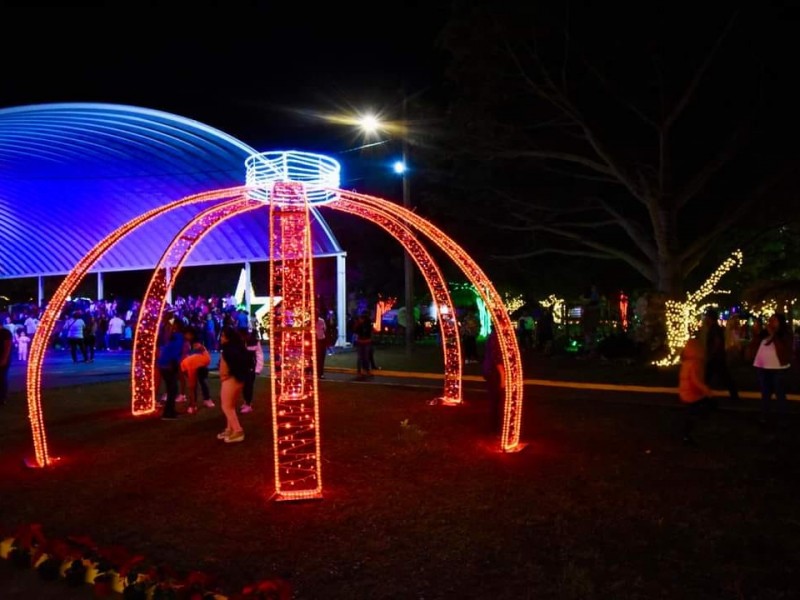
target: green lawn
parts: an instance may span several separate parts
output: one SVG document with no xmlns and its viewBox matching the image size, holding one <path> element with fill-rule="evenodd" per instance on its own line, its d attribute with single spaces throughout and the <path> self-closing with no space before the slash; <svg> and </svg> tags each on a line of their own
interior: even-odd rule
<svg viewBox="0 0 800 600">
<path fill-rule="evenodd" d="M 46 470 L 26 470 L 19 459 L 31 446 L 22 395 L 14 395 L 0 415 L 0 525 L 41 522 L 50 535 L 87 534 L 102 544 L 119 544 L 181 570 L 200 569 L 219 574 L 227 591 L 262 578 L 283 574 L 292 581 L 296 598 L 510 598 L 642 598 L 796 598 L 800 592 L 800 505 L 795 500 L 800 480 L 800 439 L 794 414 L 787 430 L 764 432 L 755 426 L 752 411 L 720 411 L 698 427 L 699 449 L 683 448 L 675 438 L 680 413 L 673 407 L 620 403 L 607 394 L 536 388 L 527 393 L 523 436 L 530 444 L 522 453 L 506 455 L 491 451 L 484 393 L 468 390 L 466 407 L 449 408 L 426 405 L 432 390 L 325 381 L 321 386 L 324 500 L 300 503 L 272 503 L 271 428 L 263 396 L 253 414 L 244 416 L 246 442 L 227 446 L 214 438 L 223 425 L 218 409 L 171 422 L 127 416 L 129 385 L 120 383 L 46 391 L 46 409 L 52 451 L 64 457 L 59 466 Z M 259 380 L 261 396 L 268 393 L 268 380 Z"/>
</svg>

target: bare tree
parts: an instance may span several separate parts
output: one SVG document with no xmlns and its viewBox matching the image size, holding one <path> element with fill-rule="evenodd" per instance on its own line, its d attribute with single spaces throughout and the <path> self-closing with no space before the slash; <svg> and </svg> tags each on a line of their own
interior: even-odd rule
<svg viewBox="0 0 800 600">
<path fill-rule="evenodd" d="M 673 296 L 683 290 L 686 278 L 721 237 L 773 191 L 775 183 L 790 171 L 784 163 L 753 155 L 768 136 L 759 118 L 765 109 L 758 58 L 735 65 L 743 54 L 742 39 L 754 35 L 753 15 L 735 9 L 710 15 L 694 30 L 683 32 L 663 26 L 648 40 L 646 35 L 614 35 L 622 30 L 603 27 L 616 16 L 567 10 L 559 15 L 505 11 L 494 3 L 485 9 L 474 9 L 463 20 L 455 20 L 445 35 L 445 45 L 453 52 L 456 87 L 464 93 L 450 109 L 463 134 L 458 146 L 462 154 L 494 161 L 505 177 L 498 177 L 482 191 L 498 200 L 486 221 L 499 229 L 526 234 L 530 245 L 506 257 L 519 259 L 554 253 L 625 262 L 659 290 Z M 530 170 L 530 164 L 549 175 L 550 189 L 543 193 L 541 185 L 525 183 L 520 174 Z M 651 26 L 657 15 L 626 15 L 632 28 Z M 678 58 L 671 57 L 682 42 L 687 46 Z M 667 45 L 664 36 L 678 37 Z M 498 181 L 514 181 L 512 187 Z"/>
</svg>

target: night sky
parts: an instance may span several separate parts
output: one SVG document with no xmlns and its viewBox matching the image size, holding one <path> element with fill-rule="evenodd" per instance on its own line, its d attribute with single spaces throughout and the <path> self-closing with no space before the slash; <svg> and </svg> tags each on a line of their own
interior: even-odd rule
<svg viewBox="0 0 800 600">
<path fill-rule="evenodd" d="M 95 101 L 131 104 L 178 113 L 224 130 L 261 150 L 289 147 L 335 152 L 358 146 L 358 140 L 345 126 L 332 127 L 310 115 L 365 108 L 399 110 L 403 87 L 414 93 L 437 88 L 441 78 L 441 55 L 434 42 L 448 11 L 394 3 L 390 19 L 376 13 L 377 4 L 368 9 L 327 7 L 311 9 L 311 4 L 263 2 L 194 9 L 189 14 L 145 9 L 130 2 L 130 11 L 106 9 L 4 9 L 5 32 L 0 37 L 0 106 L 59 101 Z"/>
</svg>

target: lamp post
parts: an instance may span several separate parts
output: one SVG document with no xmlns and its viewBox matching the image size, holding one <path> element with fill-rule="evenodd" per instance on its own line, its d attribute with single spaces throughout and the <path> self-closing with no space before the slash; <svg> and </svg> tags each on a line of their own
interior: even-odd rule
<svg viewBox="0 0 800 600">
<path fill-rule="evenodd" d="M 404 290 L 406 315 L 405 334 L 405 345 L 406 355 L 410 356 L 413 352 L 414 332 L 416 325 L 414 306 L 414 295 L 413 278 L 414 274 L 412 256 L 404 250 Z M 405 128 L 405 120 L 406 104 L 404 100 L 403 108 L 402 149 L 401 160 L 394 163 L 393 168 L 394 172 L 402 177 L 402 203 L 403 207 L 410 210 L 411 206 L 410 199 L 410 185 L 408 173 L 408 137 Z M 380 130 L 387 129 L 375 115 L 365 115 L 358 120 L 358 124 L 366 135 L 376 134 Z"/>
</svg>

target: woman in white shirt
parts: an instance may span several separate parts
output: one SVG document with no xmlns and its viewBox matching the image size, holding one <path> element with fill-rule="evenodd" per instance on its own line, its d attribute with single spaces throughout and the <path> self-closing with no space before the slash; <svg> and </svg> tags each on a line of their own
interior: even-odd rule
<svg viewBox="0 0 800 600">
<path fill-rule="evenodd" d="M 791 366 L 792 350 L 792 337 L 784 314 L 776 313 L 771 316 L 767 324 L 767 335 L 761 342 L 755 355 L 753 365 L 757 371 L 762 400 L 762 409 L 761 421 L 765 425 L 772 409 L 771 402 L 774 393 L 779 413 L 786 414 L 787 406 L 785 383 L 785 372 Z"/>
</svg>

